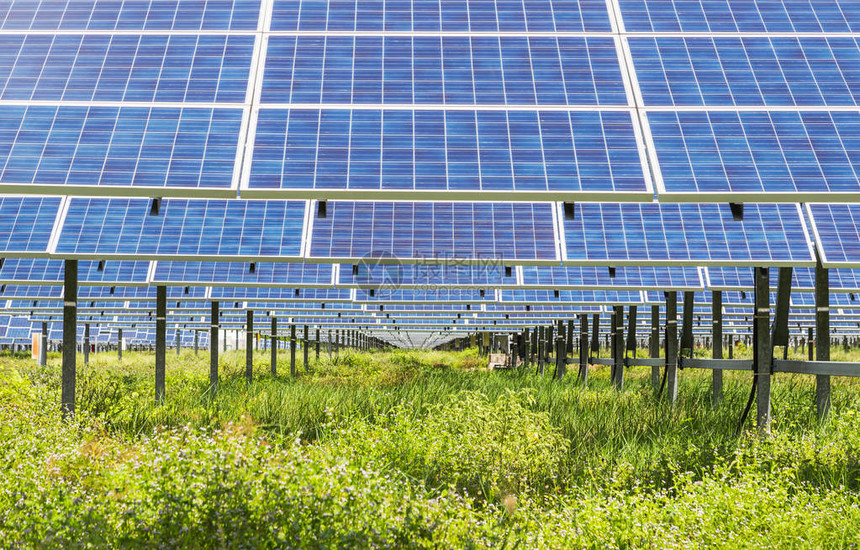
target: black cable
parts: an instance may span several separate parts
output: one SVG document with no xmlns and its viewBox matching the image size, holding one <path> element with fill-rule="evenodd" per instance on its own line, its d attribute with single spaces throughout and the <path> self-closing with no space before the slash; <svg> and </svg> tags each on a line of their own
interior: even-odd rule
<svg viewBox="0 0 860 550">
<path fill-rule="evenodd" d="M 753 373 L 754 375 L 750 393 L 745 409 L 738 424 L 735 435 L 739 435 L 751 409 L 752 404 L 755 397 L 757 385 L 757 367 L 758 367 L 755 355 L 755 344 L 754 346 Z M 753 343 L 757 343 L 757 323 L 754 317 L 753 332 Z"/>
<path fill-rule="evenodd" d="M 736 435 L 739 435 L 741 432 L 744 424 L 751 409 L 752 404 L 755 397 L 757 385 L 757 375 L 754 371 L 754 376 L 749 397 L 746 406 L 736 430 Z"/>
</svg>

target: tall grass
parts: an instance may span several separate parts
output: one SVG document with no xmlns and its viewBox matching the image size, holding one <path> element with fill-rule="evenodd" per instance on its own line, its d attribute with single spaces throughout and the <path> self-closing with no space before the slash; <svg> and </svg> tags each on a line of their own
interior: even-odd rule
<svg viewBox="0 0 860 550">
<path fill-rule="evenodd" d="M 244 353 L 223 353 L 218 390 L 208 387 L 208 354 L 188 351 L 167 357 L 167 396 L 161 404 L 154 400 L 152 355 L 128 352 L 121 363 L 112 355 L 98 354 L 79 367 L 78 416 L 72 425 L 58 421 L 59 356 L 42 369 L 24 359 L 0 358 L 5 390 L 0 390 L 0 448 L 9 457 L 0 467 L 0 546 L 17 546 L 49 535 L 70 544 L 96 526 L 107 534 L 103 544 L 176 544 L 207 547 L 248 545 L 312 547 L 520 545 L 524 547 L 615 546 L 845 546 L 860 541 L 860 389 L 854 380 L 835 379 L 831 419 L 821 424 L 815 419 L 813 378 L 799 375 L 776 375 L 773 386 L 773 436 L 760 440 L 750 421 L 740 436 L 735 431 L 752 382 L 750 373 L 725 373 L 723 402 L 711 405 L 711 372 L 682 370 L 677 405 L 658 399 L 650 385 L 650 369 L 628 369 L 623 393 L 610 388 L 608 368 L 593 368 L 586 388 L 571 375 L 561 382 L 525 369 L 489 372 L 473 349 L 463 353 L 402 351 L 379 353 L 343 352 L 302 366 L 300 353 L 297 377 L 289 377 L 289 354 L 279 356 L 279 376 L 270 376 L 268 352 L 254 355 L 254 381 L 244 379 Z M 91 515 L 91 520 L 64 525 L 61 518 L 30 519 L 51 507 Z M 160 519 L 167 505 L 175 507 L 172 524 Z M 229 538 L 227 527 L 246 538 Z M 302 513 L 283 509 L 304 506 Z"/>
</svg>

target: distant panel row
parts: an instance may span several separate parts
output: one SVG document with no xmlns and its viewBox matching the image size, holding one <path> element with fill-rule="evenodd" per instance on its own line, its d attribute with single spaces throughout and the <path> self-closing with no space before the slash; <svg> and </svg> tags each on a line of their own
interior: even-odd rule
<svg viewBox="0 0 860 550">
<path fill-rule="evenodd" d="M 725 204 L 581 203 L 569 212 L 557 203 L 379 202 L 330 201 L 324 209 L 318 205 L 311 220 L 304 201 L 145 199 L 97 199 L 71 198 L 61 212 L 61 198 L 26 198 L 7 196 L 0 198 L 0 253 L 5 257 L 49 255 L 96 259 L 133 259 L 308 260 L 324 263 L 446 263 L 460 258 L 468 263 L 604 265 L 813 265 L 812 240 L 798 205 L 746 205 L 741 221 Z M 860 205 L 808 205 L 808 217 L 828 267 L 860 267 Z M 58 217 L 62 217 L 62 227 L 49 251 L 49 240 Z"/>
</svg>

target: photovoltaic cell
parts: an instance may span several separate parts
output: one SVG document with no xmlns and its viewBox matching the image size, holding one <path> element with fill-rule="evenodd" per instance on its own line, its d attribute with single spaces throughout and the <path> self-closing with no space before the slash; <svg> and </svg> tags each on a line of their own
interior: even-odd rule
<svg viewBox="0 0 860 550">
<path fill-rule="evenodd" d="M 78 35 L 4 35 L 0 36 L 0 100 L 73 101 L 245 102 L 254 41 L 251 36 Z"/>
<path fill-rule="evenodd" d="M 551 204 L 531 203 L 371 202 L 330 201 L 328 207 L 327 218 L 315 218 L 311 237 L 310 258 L 371 259 L 378 263 L 395 263 L 399 260 L 413 261 L 423 260 L 427 263 L 438 263 L 443 260 L 462 259 L 470 262 L 516 260 L 523 262 L 557 261 Z"/>
<path fill-rule="evenodd" d="M 537 304 L 542 303 L 549 304 L 554 303 L 583 304 L 639 304 L 643 303 L 642 293 L 637 291 L 581 291 L 565 290 L 559 291 L 558 296 L 551 290 L 513 290 L 504 289 L 500 290 L 501 303 Z"/>
<path fill-rule="evenodd" d="M 305 204 L 299 201 L 198 200 L 164 199 L 157 215 L 153 215 L 150 201 L 146 199 L 102 199 L 72 198 L 57 245 L 56 253 L 61 256 L 91 256 L 102 258 L 117 256 L 177 259 L 228 257 L 253 258 L 292 258 L 300 256 Z"/>
<path fill-rule="evenodd" d="M 860 32 L 860 5 L 852 0 L 672 0 L 618 0 L 626 32 L 803 32 L 807 33 L 828 32 Z"/>
<path fill-rule="evenodd" d="M 22 285 L 4 284 L 0 286 L 0 299 L 57 299 L 61 298 L 63 289 L 61 286 L 45 285 Z"/>
<path fill-rule="evenodd" d="M 469 0 L 459 2 L 440 2 L 436 0 L 336 0 L 332 1 L 318 0 L 274 0 L 271 31 L 411 31 L 506 32 L 608 32 L 612 30 L 605 2 L 601 0 Z"/>
<path fill-rule="evenodd" d="M 331 286 L 333 282 L 333 266 L 328 264 L 269 263 L 265 262 L 253 263 L 253 271 L 250 263 L 224 262 L 201 262 L 159 261 L 156 266 L 152 281 L 173 284 L 196 284 L 233 285 L 242 286 L 249 285 L 284 286 L 288 287 L 301 286 Z"/>
<path fill-rule="evenodd" d="M 495 301 L 495 293 L 491 291 L 485 292 L 483 297 L 478 289 L 382 289 L 375 291 L 372 297 L 369 290 L 359 289 L 356 293 L 355 302 L 375 303 L 379 302 L 406 303 L 437 302 L 460 303 L 490 302 Z"/>
<path fill-rule="evenodd" d="M 146 284 L 150 262 L 144 261 L 139 262 L 133 261 L 80 261 L 78 267 L 78 279 L 80 285 L 95 284 L 112 284 L 117 285 Z M 0 267 L 0 281 L 7 282 L 42 282 L 56 284 L 62 284 L 64 275 L 64 264 L 63 260 L 6 258 Z"/>
<path fill-rule="evenodd" d="M 58 186 L 62 190 L 79 186 L 93 186 L 101 188 L 121 188 L 206 189 L 227 192 L 232 188 L 235 160 L 243 111 L 239 109 L 183 108 L 41 106 L 1 106 L 0 111 L 0 186 L 33 191 L 32 186 Z"/>
<path fill-rule="evenodd" d="M 645 180 L 632 120 L 629 112 L 494 111 L 320 110 L 260 109 L 247 190 L 264 193 L 269 190 L 302 192 L 349 191 L 399 192 L 409 197 L 411 191 L 440 192 L 481 192 L 482 196 L 495 191 L 506 197 L 509 191 L 611 194 L 651 197 L 650 185 Z"/>
<path fill-rule="evenodd" d="M 710 290 L 733 290 L 740 289 L 752 291 L 754 287 L 753 268 L 735 267 L 707 267 L 707 273 Z M 814 288 L 814 269 L 806 267 L 792 268 L 792 290 L 810 290 Z M 779 277 L 779 269 L 770 269 L 770 288 L 777 288 Z M 832 283 L 834 274 L 836 270 L 830 270 Z"/>
<path fill-rule="evenodd" d="M 815 265 L 809 239 L 798 205 L 746 204 L 742 221 L 734 220 L 728 204 L 608 204 L 584 203 L 577 206 L 576 218 L 563 220 L 567 254 L 565 261 L 572 264 L 630 265 L 635 264 L 716 265 Z"/>
<path fill-rule="evenodd" d="M 242 301 L 248 300 L 255 301 L 263 300 L 302 302 L 339 302 L 351 300 L 351 291 L 347 289 L 300 289 L 278 288 L 234 287 L 217 286 L 212 288 L 211 295 L 211 300 Z M 285 307 L 281 303 L 278 307 Z"/>
<path fill-rule="evenodd" d="M 549 37 L 435 36 L 412 37 L 334 36 L 282 36 L 269 38 L 261 99 L 265 103 L 407 104 L 580 105 L 628 105 L 614 40 L 609 37 Z"/>
<path fill-rule="evenodd" d="M 340 265 L 339 285 L 350 287 L 369 287 L 387 289 L 395 289 L 407 286 L 416 286 L 424 288 L 439 286 L 478 286 L 490 288 L 498 286 L 517 284 L 514 270 L 509 278 L 505 276 L 505 269 L 498 265 L 377 265 L 362 262 L 354 265 L 346 264 Z"/>
<path fill-rule="evenodd" d="M 260 0 L 13 0 L 0 6 L 0 30 L 179 30 L 198 31 L 221 30 L 256 30 L 258 23 Z"/>
<path fill-rule="evenodd" d="M 860 204 L 807 204 L 806 206 L 816 239 L 818 250 L 822 257 L 822 262 L 825 267 L 851 267 L 860 268 Z"/>
<path fill-rule="evenodd" d="M 617 288 L 626 287 L 641 290 L 650 288 L 661 289 L 702 288 L 702 282 L 696 267 L 647 266 L 637 267 L 632 266 L 613 268 L 614 277 L 608 267 L 584 266 L 523 266 L 523 287 L 555 288 L 574 287 L 586 289 L 598 287 L 605 288 Z"/>
<path fill-rule="evenodd" d="M 860 188 L 860 112 L 720 112 L 648 112 L 648 122 L 664 188 L 657 191 L 686 194 L 703 201 L 709 200 L 708 193 L 732 193 L 735 200 L 741 200 L 739 194 L 758 195 L 765 200 L 845 200 L 844 194 L 856 195 Z"/>
<path fill-rule="evenodd" d="M 695 105 L 718 106 L 857 106 L 860 102 L 860 48 L 855 37 L 659 37 L 655 38 L 631 37 L 629 43 L 642 98 L 647 106 L 688 106 Z"/>
<path fill-rule="evenodd" d="M 0 253 L 13 254 L 24 254 L 43 253 L 47 252 L 48 245 L 56 218 L 60 207 L 61 199 L 52 197 L 26 197 L 0 196 Z"/>
</svg>

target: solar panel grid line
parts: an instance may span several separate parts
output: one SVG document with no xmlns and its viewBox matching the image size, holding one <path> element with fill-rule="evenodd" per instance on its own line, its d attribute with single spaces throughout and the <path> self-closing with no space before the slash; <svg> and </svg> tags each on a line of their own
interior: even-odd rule
<svg viewBox="0 0 860 550">
<path fill-rule="evenodd" d="M 757 37 L 653 37 L 626 37 L 627 45 L 646 105 L 697 106 L 723 105 L 740 106 L 858 106 L 854 74 L 858 71 L 858 43 L 856 38 L 842 38 L 825 36 L 780 38 L 771 36 Z"/>
<path fill-rule="evenodd" d="M 391 105 L 399 108 L 442 105 L 473 105 L 498 108 L 517 105 L 571 106 L 629 106 L 617 56 L 618 42 L 615 37 L 541 38 L 472 37 L 468 35 L 456 37 L 334 37 L 319 35 L 295 37 L 266 37 L 266 63 L 257 97 L 263 104 L 277 106 L 360 105 Z"/>
<path fill-rule="evenodd" d="M 603 0 L 575 2 L 545 2 L 543 6 L 533 2 L 527 7 L 521 2 L 414 2 L 406 7 L 394 2 L 382 3 L 361 2 L 353 3 L 335 3 L 333 10 L 331 3 L 275 1 L 269 31 L 289 33 L 313 32 L 338 33 L 370 33 L 461 32 L 478 33 L 573 32 L 606 33 L 615 32 Z"/>
<path fill-rule="evenodd" d="M 248 79 L 253 56 L 260 48 L 254 36 L 145 35 L 101 36 L 75 35 L 29 34 L 25 35 L 0 35 L 3 53 L 0 57 L 0 103 L 28 101 L 54 103 L 75 102 L 99 105 L 109 101 L 149 105 L 160 103 L 244 105 L 248 100 Z"/>
<path fill-rule="evenodd" d="M 228 109 L 201 107 L 77 107 L 66 105 L 0 108 L 5 115 L 0 162 L 4 192 L 81 195 L 144 196 L 184 196 L 195 190 L 225 198 L 235 197 L 239 181 L 238 159 L 242 157 L 238 139 L 247 109 Z"/>
<path fill-rule="evenodd" d="M 40 31 L 64 32 L 85 30 L 91 32 L 138 32 L 143 30 L 189 32 L 197 33 L 251 31 L 258 27 L 259 15 L 259 2 L 231 2 L 229 11 L 225 11 L 226 2 L 189 2 L 128 0 L 120 2 L 95 2 L 83 1 L 61 2 L 20 0 L 11 2 L 0 8 L 0 29 L 13 32 Z M 210 6 L 215 6 L 208 12 Z"/>
<path fill-rule="evenodd" d="M 730 0 L 725 2 L 705 2 L 699 1 L 677 2 L 657 2 L 645 0 L 619 0 L 620 9 L 624 12 L 627 32 L 639 34 L 669 33 L 749 34 L 756 33 L 783 34 L 801 33 L 814 34 L 850 34 L 860 29 L 860 13 L 853 2 L 820 0 L 813 2 L 803 2 Z"/>
<path fill-rule="evenodd" d="M 246 154 L 240 193 L 247 198 L 314 198 L 533 201 L 536 193 L 551 193 L 554 199 L 651 201 L 653 192 L 643 136 L 631 110 L 622 113 L 611 111 L 482 111 L 422 110 L 406 112 L 388 110 L 368 111 L 329 109 L 256 109 L 250 132 L 256 141 Z"/>
</svg>

